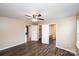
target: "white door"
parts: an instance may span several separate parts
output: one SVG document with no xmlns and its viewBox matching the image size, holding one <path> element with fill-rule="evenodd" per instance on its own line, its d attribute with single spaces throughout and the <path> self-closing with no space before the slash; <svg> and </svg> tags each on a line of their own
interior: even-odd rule
<svg viewBox="0 0 79 59">
<path fill-rule="evenodd" d="M 32 25 L 31 29 L 32 27 L 32 39 L 30 40 L 34 41 L 38 41 L 38 26 L 36 25 Z"/>
<path fill-rule="evenodd" d="M 42 43 L 49 44 L 49 25 L 47 24 L 43 25 L 42 26 Z"/>
<path fill-rule="evenodd" d="M 79 47 L 79 21 L 77 21 L 77 43 L 76 44 L 78 49 Z"/>
</svg>

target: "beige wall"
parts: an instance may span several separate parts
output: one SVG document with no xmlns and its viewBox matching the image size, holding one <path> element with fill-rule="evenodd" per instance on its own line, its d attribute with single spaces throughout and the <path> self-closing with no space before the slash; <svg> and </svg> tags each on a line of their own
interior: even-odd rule
<svg viewBox="0 0 79 59">
<path fill-rule="evenodd" d="M 57 47 L 70 51 L 75 53 L 76 41 L 76 16 L 72 16 L 74 17 L 69 17 L 61 19 L 60 19 L 49 21 L 40 22 L 43 24 L 56 24 L 56 47 Z"/>
<path fill-rule="evenodd" d="M 17 20 L 9 18 L 4 17 L 0 17 L 0 50 L 1 50 L 15 46 L 26 42 L 25 37 L 25 23 L 19 20 Z"/>
</svg>

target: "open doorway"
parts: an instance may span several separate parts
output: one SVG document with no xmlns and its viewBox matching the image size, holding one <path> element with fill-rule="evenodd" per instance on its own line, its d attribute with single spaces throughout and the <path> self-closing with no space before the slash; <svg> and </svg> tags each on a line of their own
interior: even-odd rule
<svg viewBox="0 0 79 59">
<path fill-rule="evenodd" d="M 31 42 L 31 25 L 26 25 L 26 34 L 27 42 Z"/>
<path fill-rule="evenodd" d="M 39 28 L 38 31 L 39 32 L 38 35 L 39 33 L 38 38 L 40 43 L 42 43 L 42 25 L 38 25 Z"/>
<path fill-rule="evenodd" d="M 56 46 L 56 24 L 50 24 L 49 27 L 49 44 L 55 44 Z"/>
</svg>

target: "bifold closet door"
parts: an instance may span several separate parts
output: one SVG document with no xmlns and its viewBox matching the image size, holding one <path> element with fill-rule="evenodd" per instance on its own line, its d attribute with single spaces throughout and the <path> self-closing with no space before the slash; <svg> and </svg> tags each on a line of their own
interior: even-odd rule
<svg viewBox="0 0 79 59">
<path fill-rule="evenodd" d="M 48 24 L 44 24 L 43 26 L 42 24 L 42 43 L 49 44 L 49 25 Z"/>
</svg>

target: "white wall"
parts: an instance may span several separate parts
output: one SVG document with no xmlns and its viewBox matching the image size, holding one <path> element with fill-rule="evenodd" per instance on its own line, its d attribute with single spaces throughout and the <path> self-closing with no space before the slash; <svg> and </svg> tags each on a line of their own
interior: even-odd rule
<svg viewBox="0 0 79 59">
<path fill-rule="evenodd" d="M 70 17 L 72 18 L 68 18 L 61 20 L 60 21 L 57 25 L 57 37 L 56 46 L 59 47 L 63 48 L 70 51 L 75 53 L 76 43 L 76 17 Z"/>
<path fill-rule="evenodd" d="M 76 41 L 76 17 L 74 15 L 73 17 L 69 17 L 61 19 L 54 20 L 50 21 L 46 21 L 40 22 L 43 24 L 56 24 L 56 47 L 57 47 L 70 51 L 75 53 Z"/>
<path fill-rule="evenodd" d="M 41 22 L 42 24 L 56 24 L 56 47 L 58 47 L 75 53 L 75 46 L 76 46 L 76 17 L 74 16 L 72 17 L 63 18 L 63 19 L 52 20 L 52 21 L 43 21 Z M 0 17 L 0 50 L 10 47 L 21 44 L 25 42 L 25 26 L 24 25 L 25 25 L 22 21 L 21 22 L 16 20 L 12 20 L 8 18 L 2 18 Z M 46 27 L 46 28 L 43 29 L 44 32 L 43 34 L 45 34 L 46 31 L 48 31 L 46 28 L 49 28 L 47 26 L 43 26 Z M 34 32 L 33 33 L 37 31 L 36 29 L 33 29 Z M 32 35 L 35 36 L 36 34 Z M 42 37 L 45 38 L 46 36 Z M 44 41 L 47 41 L 47 40 L 44 40 Z M 44 30 L 46 30 L 45 32 Z M 36 28 L 35 26 L 33 28 L 35 27 Z"/>
<path fill-rule="evenodd" d="M 32 31 L 31 36 L 32 34 L 31 38 L 32 36 L 31 40 L 34 41 L 38 41 L 38 26 L 36 25 L 32 25 L 31 28 L 31 33 Z"/>
<path fill-rule="evenodd" d="M 42 43 L 49 44 L 49 25 L 48 24 L 44 24 L 43 26 L 42 24 Z"/>
<path fill-rule="evenodd" d="M 79 48 L 79 15 L 77 15 L 77 43 L 76 43 L 78 50 Z"/>
<path fill-rule="evenodd" d="M 15 46 L 26 42 L 25 37 L 25 26 L 24 22 L 17 20 L 9 18 L 1 17 L 0 18 L 0 50 L 1 50 Z"/>
</svg>

